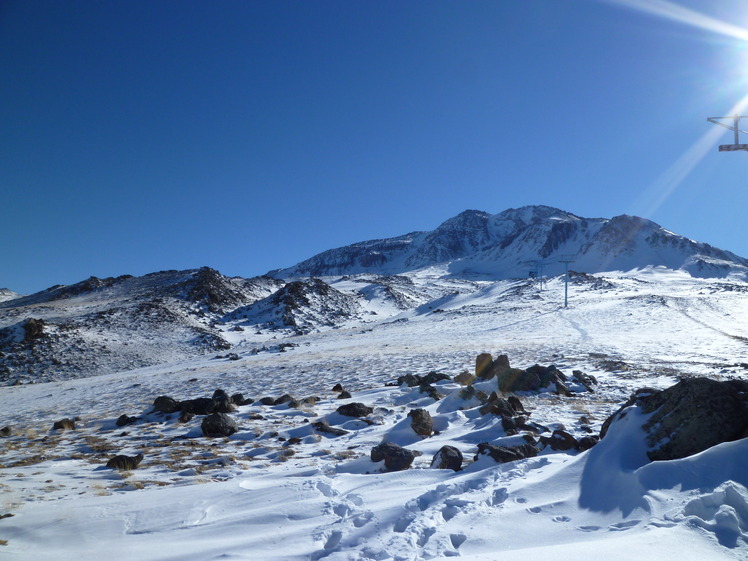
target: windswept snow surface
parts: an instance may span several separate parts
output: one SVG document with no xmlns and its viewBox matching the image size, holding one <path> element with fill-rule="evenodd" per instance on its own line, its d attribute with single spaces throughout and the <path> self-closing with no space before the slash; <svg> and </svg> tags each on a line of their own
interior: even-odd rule
<svg viewBox="0 0 748 561">
<path fill-rule="evenodd" d="M 466 284 L 414 275 L 409 282 L 368 282 L 370 321 L 350 327 L 269 340 L 267 334 L 234 333 L 238 360 L 204 358 L 83 379 L 0 388 L 0 426 L 10 425 L 13 434 L 0 440 L 0 513 L 14 516 L 0 519 L 0 557 L 11 560 L 304 560 L 409 560 L 459 558 L 475 561 L 493 561 L 515 555 L 524 560 L 649 559 L 688 561 L 748 559 L 748 439 L 727 443 L 677 461 L 648 463 L 642 443 L 642 418 L 632 411 L 595 447 L 584 453 L 542 451 L 538 457 L 501 465 L 484 456 L 473 462 L 478 443 L 518 444 L 522 437 L 506 435 L 499 418 L 482 414 L 454 381 L 435 385 L 444 398 L 436 402 L 416 388 L 385 386 L 403 374 L 472 372 L 478 352 L 507 353 L 514 367 L 554 364 L 569 375 L 576 368 L 600 380 L 594 394 L 572 384 L 573 398 L 547 393 L 520 396 L 534 423 L 584 436 L 588 423 L 597 434 L 603 421 L 639 386 L 668 387 L 684 374 L 742 379 L 748 338 L 747 284 L 651 269 L 636 273 L 572 278 L 569 308 L 563 308 L 563 281 L 551 279 L 543 289 L 522 280 Z M 188 422 L 151 412 L 154 398 L 164 394 L 180 399 L 209 396 L 217 387 L 257 399 L 264 396 L 320 396 L 316 406 L 245 405 L 232 414 L 241 428 L 228 439 L 202 438 L 199 416 Z M 385 440 L 422 452 L 408 471 L 386 473 L 369 458 L 370 449 Z M 463 471 L 430 469 L 431 457 L 446 443 L 459 448 L 466 460 Z M 429 410 L 439 434 L 423 439 L 410 429 L 407 413 L 415 407 Z M 138 469 L 120 473 L 103 466 L 114 454 L 145 453 Z M 369 423 L 337 414 L 338 405 L 356 401 L 374 407 Z M 352 293 L 368 281 L 350 278 L 330 281 L 342 293 Z M 310 425 L 320 419 L 349 433 L 335 437 L 318 432 Z M 76 431 L 50 431 L 53 421 L 79 416 Z M 114 421 L 122 414 L 141 417 L 135 424 L 117 428 Z M 331 389 L 338 381 L 354 395 L 341 401 Z M 496 381 L 476 385 L 489 394 Z"/>
</svg>

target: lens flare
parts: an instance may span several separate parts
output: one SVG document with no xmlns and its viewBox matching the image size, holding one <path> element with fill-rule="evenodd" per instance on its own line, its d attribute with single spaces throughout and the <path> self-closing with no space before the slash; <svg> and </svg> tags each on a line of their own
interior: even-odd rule
<svg viewBox="0 0 748 561">
<path fill-rule="evenodd" d="M 635 202 L 636 213 L 649 218 L 661 207 L 693 170 L 714 147 L 726 132 L 720 127 L 710 126 L 703 135 L 694 142 L 667 170 L 663 172 Z M 714 33 L 743 42 L 739 44 L 743 53 L 748 49 L 748 29 L 728 23 L 667 0 L 603 0 L 609 3 Z M 748 94 L 728 111 L 723 115 L 743 114 L 748 104 Z"/>
<path fill-rule="evenodd" d="M 714 32 L 725 36 L 748 41 L 748 30 L 732 24 L 727 23 L 712 17 L 674 3 L 667 0 L 607 0 L 608 2 L 647 13 L 687 25 Z"/>
</svg>

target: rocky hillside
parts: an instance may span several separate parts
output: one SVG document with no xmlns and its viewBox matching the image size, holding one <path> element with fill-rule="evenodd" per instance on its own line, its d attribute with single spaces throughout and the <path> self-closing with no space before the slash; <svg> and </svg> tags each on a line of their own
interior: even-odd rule
<svg viewBox="0 0 748 561">
<path fill-rule="evenodd" d="M 267 277 L 248 279 L 226 277 L 209 267 L 187 271 L 164 271 L 139 277 L 127 276 L 102 279 L 94 277 L 73 285 L 55 286 L 41 292 L 0 302 L 0 379 L 7 384 L 16 381 L 45 381 L 52 378 L 85 376 L 150 365 L 231 347 L 217 321 L 223 314 L 267 297 L 286 283 Z"/>
<path fill-rule="evenodd" d="M 593 273 L 612 271 L 626 271 L 653 266 L 662 266 L 676 270 L 682 269 L 697 277 L 723 277 L 735 275 L 745 278 L 748 268 L 748 261 L 731 253 L 675 234 L 646 219 L 625 215 L 612 218 L 582 218 L 561 210 L 545 206 L 530 206 L 494 214 L 469 209 L 429 232 L 416 232 L 393 238 L 362 242 L 321 253 L 291 267 L 272 271 L 268 275 L 278 278 L 359 274 L 367 272 L 382 274 L 395 274 L 436 266 L 446 269 L 448 274 L 462 278 L 522 278 L 533 272 L 552 275 L 559 274 L 565 269 L 562 260 L 573 260 L 573 269 L 580 272 Z"/>
</svg>

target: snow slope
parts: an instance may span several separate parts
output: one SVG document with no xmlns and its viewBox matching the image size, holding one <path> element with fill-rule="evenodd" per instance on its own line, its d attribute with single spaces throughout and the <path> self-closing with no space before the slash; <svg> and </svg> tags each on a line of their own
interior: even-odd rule
<svg viewBox="0 0 748 561">
<path fill-rule="evenodd" d="M 683 272 L 651 267 L 632 274 L 572 275 L 568 308 L 563 307 L 563 279 L 550 279 L 544 287 L 529 281 L 462 281 L 426 271 L 402 280 L 356 277 L 326 279 L 342 295 L 370 294 L 360 304 L 371 313 L 345 326 L 306 333 L 229 331 L 238 360 L 205 356 L 87 378 L 0 388 L 1 425 L 11 427 L 11 435 L 0 439 L 0 514 L 14 515 L 0 520 L 0 553 L 5 559 L 146 560 L 409 560 L 459 558 L 482 561 L 517 555 L 526 560 L 629 559 L 746 559 L 748 552 L 748 440 L 726 443 L 685 459 L 647 464 L 638 416 L 630 414 L 595 447 L 583 453 L 543 451 L 537 457 L 501 465 L 484 456 L 474 461 L 478 443 L 512 444 L 521 436 L 508 436 L 497 416 L 487 415 L 450 380 L 435 385 L 444 398 L 437 401 L 413 388 L 387 385 L 403 374 L 436 371 L 452 376 L 473 368 L 478 352 L 507 353 L 513 366 L 554 365 L 566 373 L 579 369 L 598 378 L 594 394 L 574 385 L 572 398 L 548 392 L 520 396 L 533 422 L 551 429 L 563 427 L 578 438 L 594 430 L 639 386 L 668 387 L 681 376 L 704 375 L 719 379 L 744 378 L 748 320 L 747 285 L 736 280 L 695 278 Z M 241 430 L 224 440 L 201 437 L 198 417 L 182 424 L 175 415 L 153 414 L 151 404 L 159 394 L 184 399 L 210 395 L 217 387 L 257 399 L 264 396 L 321 397 L 315 405 L 244 405 L 234 413 Z M 386 473 L 368 454 L 383 439 L 422 452 L 408 471 Z M 429 468 L 432 456 L 445 444 L 457 447 L 466 458 L 462 472 Z M 423 439 L 410 430 L 407 413 L 425 407 L 434 419 L 438 434 Z M 138 469 L 121 473 L 103 466 L 116 453 L 146 455 Z M 375 408 L 368 422 L 342 416 L 335 409 L 347 402 L 362 402 Z M 337 438 L 315 430 L 311 423 L 321 420 L 349 432 Z M 54 420 L 79 416 L 76 431 L 51 431 Z M 122 414 L 141 417 L 135 424 L 119 428 L 114 421 Z M 340 382 L 353 397 L 340 400 L 331 388 Z M 496 380 L 476 385 L 488 394 Z M 414 298 L 407 307 L 397 295 Z"/>
</svg>

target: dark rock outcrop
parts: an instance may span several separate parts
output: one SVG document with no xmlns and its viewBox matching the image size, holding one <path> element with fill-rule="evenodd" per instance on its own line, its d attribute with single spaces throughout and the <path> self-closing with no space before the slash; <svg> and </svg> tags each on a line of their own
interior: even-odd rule
<svg viewBox="0 0 748 561">
<path fill-rule="evenodd" d="M 234 419 L 225 413 L 212 413 L 204 418 L 201 424 L 201 428 L 204 436 L 209 437 L 228 437 L 238 431 L 238 426 Z"/>
<path fill-rule="evenodd" d="M 216 411 L 216 403 L 214 399 L 210 398 L 197 398 L 193 399 L 182 401 L 180 405 L 180 410 L 184 413 L 191 413 L 197 415 L 210 415 Z"/>
<path fill-rule="evenodd" d="M 536 456 L 538 452 L 537 448 L 529 443 L 511 447 L 498 446 L 487 443 L 480 443 L 478 446 L 478 452 L 474 460 L 477 461 L 480 456 L 489 456 L 494 459 L 497 463 L 506 463 Z"/>
<path fill-rule="evenodd" d="M 75 430 L 75 419 L 66 418 L 61 420 L 57 421 L 53 424 L 53 430 Z"/>
<path fill-rule="evenodd" d="M 553 451 L 562 451 L 575 450 L 579 449 L 579 445 L 576 439 L 569 433 L 564 430 L 558 429 L 553 431 L 550 437 L 542 436 L 540 438 L 540 442 L 545 446 L 549 445 Z"/>
<path fill-rule="evenodd" d="M 687 378 L 662 391 L 645 388 L 637 391 L 625 405 L 604 422 L 601 432 L 601 439 L 605 436 L 611 425 L 627 414 L 629 407 L 638 407 L 645 414 L 652 414 L 642 426 L 646 434 L 646 443 L 649 448 L 647 455 L 651 461 L 678 459 L 695 454 L 720 443 L 737 440 L 748 436 L 748 382 L 740 380 L 717 381 L 706 378 Z"/>
<path fill-rule="evenodd" d="M 137 417 L 131 417 L 124 414 L 117 418 L 115 423 L 117 427 L 121 427 L 129 425 L 135 423 L 140 419 Z"/>
<path fill-rule="evenodd" d="M 408 412 L 408 417 L 411 418 L 411 426 L 415 433 L 424 437 L 428 437 L 432 435 L 434 431 L 433 428 L 433 420 L 429 412 L 424 409 L 415 409 Z"/>
<path fill-rule="evenodd" d="M 318 421 L 312 423 L 312 427 L 318 432 L 326 435 L 335 436 L 342 436 L 349 433 L 346 430 L 331 426 L 325 421 Z"/>
<path fill-rule="evenodd" d="M 168 396 L 158 396 L 154 401 L 153 406 L 155 411 L 169 414 L 176 412 L 180 410 L 180 403 L 176 400 Z"/>
<path fill-rule="evenodd" d="M 373 412 L 373 408 L 359 402 L 355 402 L 351 403 L 345 404 L 337 408 L 337 412 L 344 416 L 360 418 L 361 417 L 365 417 L 369 415 Z"/>
<path fill-rule="evenodd" d="M 410 450 L 393 443 L 382 443 L 372 449 L 370 457 L 373 462 L 378 462 L 384 460 L 384 464 L 387 471 L 399 471 L 408 469 L 412 464 L 415 458 L 421 455 L 419 451 Z"/>
<path fill-rule="evenodd" d="M 144 457 L 143 453 L 139 453 L 135 456 L 119 455 L 112 458 L 107 462 L 106 467 L 126 471 L 134 470 L 140 464 Z"/>
<path fill-rule="evenodd" d="M 445 445 L 435 454 L 430 465 L 431 468 L 436 469 L 449 469 L 460 472 L 463 460 L 463 456 L 459 449 L 449 445 Z"/>
</svg>

